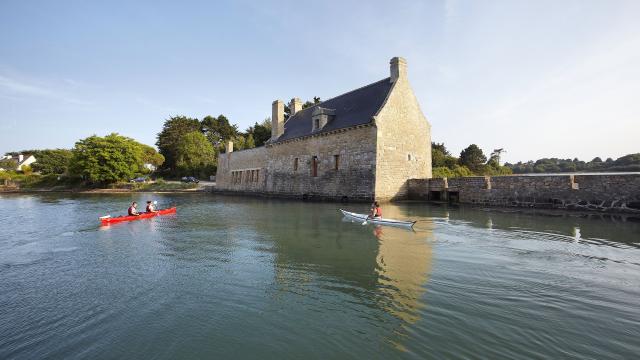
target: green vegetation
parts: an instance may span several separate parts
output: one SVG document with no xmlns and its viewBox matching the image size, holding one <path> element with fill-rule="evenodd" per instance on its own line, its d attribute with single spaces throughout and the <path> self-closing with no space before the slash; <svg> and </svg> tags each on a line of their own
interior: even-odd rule
<svg viewBox="0 0 640 360">
<path fill-rule="evenodd" d="M 73 155 L 70 170 L 72 174 L 80 176 L 90 184 L 108 184 L 124 180 L 126 181 L 140 174 L 149 173 L 144 166 L 146 158 L 151 158 L 161 163 L 161 158 L 149 153 L 153 149 L 130 138 L 113 133 L 104 137 L 94 135 L 78 141 L 72 151 Z"/>
<path fill-rule="evenodd" d="M 488 161 L 482 150 L 477 145 L 473 144 L 464 149 L 461 153 L 459 158 L 452 156 L 443 143 L 432 143 L 432 156 L 433 178 L 444 178 L 486 175 L 506 175 L 511 174 L 511 169 L 500 165 L 500 156 L 504 149 L 494 150 Z"/>
<path fill-rule="evenodd" d="M 599 156 L 588 162 L 582 161 L 576 158 L 572 159 L 546 158 L 540 159 L 536 161 L 520 162 L 515 164 L 505 163 L 505 167 L 512 169 L 513 173 L 517 174 L 534 173 L 551 173 L 574 172 L 625 172 L 623 171 L 633 172 L 640 171 L 640 153 L 626 155 L 614 160 L 610 158 L 603 161 Z"/>
<path fill-rule="evenodd" d="M 176 168 L 178 176 L 189 175 L 199 177 L 203 177 L 214 172 L 213 166 L 215 162 L 215 154 L 213 146 L 201 132 L 193 131 L 182 136 L 180 141 L 176 147 Z"/>
<path fill-rule="evenodd" d="M 42 174 L 67 174 L 73 155 L 72 151 L 67 149 L 46 149 L 44 150 L 37 150 L 30 152 L 36 159 L 36 163 L 33 164 L 33 170 Z"/>
</svg>

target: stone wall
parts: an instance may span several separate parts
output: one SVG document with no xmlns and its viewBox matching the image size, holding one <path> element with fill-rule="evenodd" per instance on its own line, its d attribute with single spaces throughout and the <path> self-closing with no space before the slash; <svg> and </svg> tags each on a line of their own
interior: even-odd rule
<svg viewBox="0 0 640 360">
<path fill-rule="evenodd" d="M 414 199 L 425 199 L 491 206 L 541 208 L 627 212 L 640 212 L 640 174 L 622 174 L 618 175 L 565 175 L 470 177 L 445 179 L 432 179 L 428 180 L 418 179 L 410 181 L 410 197 Z"/>
<path fill-rule="evenodd" d="M 407 75 L 406 64 L 402 58 L 394 58 L 391 62 L 391 69 L 392 79 L 396 81 L 383 107 L 375 117 L 375 121 L 377 129 L 377 150 L 375 196 L 379 200 L 394 200 L 407 198 L 409 193 L 408 179 L 431 178 L 431 130 L 430 125 L 421 110 L 418 102 L 412 90 Z"/>
<path fill-rule="evenodd" d="M 350 200 L 370 200 L 374 197 L 376 129 L 372 126 L 363 126 L 358 128 L 350 129 L 330 134 L 316 136 L 269 145 L 268 150 L 266 189 L 267 193 L 275 195 L 342 200 L 345 196 Z M 313 176 L 312 171 L 313 159 L 314 155 L 318 161 L 317 176 Z M 336 154 L 338 158 L 338 168 L 335 167 Z M 294 168 L 297 157 L 297 169 Z"/>
<path fill-rule="evenodd" d="M 237 151 L 233 151 L 229 153 L 219 154 L 218 161 L 218 167 L 216 175 L 216 188 L 225 191 L 235 191 L 258 192 L 264 191 L 266 182 L 266 167 L 267 149 L 264 147 Z"/>
</svg>

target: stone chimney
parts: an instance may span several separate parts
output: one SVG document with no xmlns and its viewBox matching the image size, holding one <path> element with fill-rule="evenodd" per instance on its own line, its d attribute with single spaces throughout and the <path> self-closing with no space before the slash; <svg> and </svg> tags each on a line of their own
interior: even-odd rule
<svg viewBox="0 0 640 360">
<path fill-rule="evenodd" d="M 291 116 L 295 115 L 298 111 L 302 110 L 302 101 L 298 98 L 292 98 L 289 106 L 290 110 L 290 114 Z"/>
<path fill-rule="evenodd" d="M 407 64 L 405 59 L 401 57 L 395 57 L 390 60 L 390 72 L 391 82 L 393 83 L 400 79 L 407 79 Z"/>
<path fill-rule="evenodd" d="M 276 141 L 284 132 L 284 104 L 281 100 L 277 100 L 272 103 L 272 134 L 271 141 Z"/>
<path fill-rule="evenodd" d="M 232 141 L 228 141 L 226 145 L 226 153 L 228 154 L 232 152 L 233 152 L 233 143 Z"/>
</svg>

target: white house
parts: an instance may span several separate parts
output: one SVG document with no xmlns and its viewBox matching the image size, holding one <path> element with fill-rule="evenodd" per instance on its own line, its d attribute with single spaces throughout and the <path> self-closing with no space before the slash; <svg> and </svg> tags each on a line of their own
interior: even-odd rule
<svg viewBox="0 0 640 360">
<path fill-rule="evenodd" d="M 4 156 L 4 160 L 5 159 L 13 160 L 17 165 L 15 169 L 16 170 L 21 170 L 23 166 L 30 166 L 37 161 L 35 157 L 32 155 L 28 155 L 26 156 L 22 154 L 20 154 L 15 156 L 9 155 Z"/>
</svg>

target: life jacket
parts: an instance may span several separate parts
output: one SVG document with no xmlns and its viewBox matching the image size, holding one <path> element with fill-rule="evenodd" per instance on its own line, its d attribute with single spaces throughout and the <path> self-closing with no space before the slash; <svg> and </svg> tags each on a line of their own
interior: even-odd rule
<svg viewBox="0 0 640 360">
<path fill-rule="evenodd" d="M 132 216 L 134 215 L 134 211 L 136 209 L 132 206 L 131 205 L 128 209 L 128 215 Z"/>
<path fill-rule="evenodd" d="M 380 207 L 376 207 L 375 212 L 375 216 L 378 217 L 382 217 L 382 211 Z"/>
<path fill-rule="evenodd" d="M 153 206 L 152 204 L 148 204 L 146 207 L 146 212 L 152 212 L 153 210 Z"/>
</svg>

